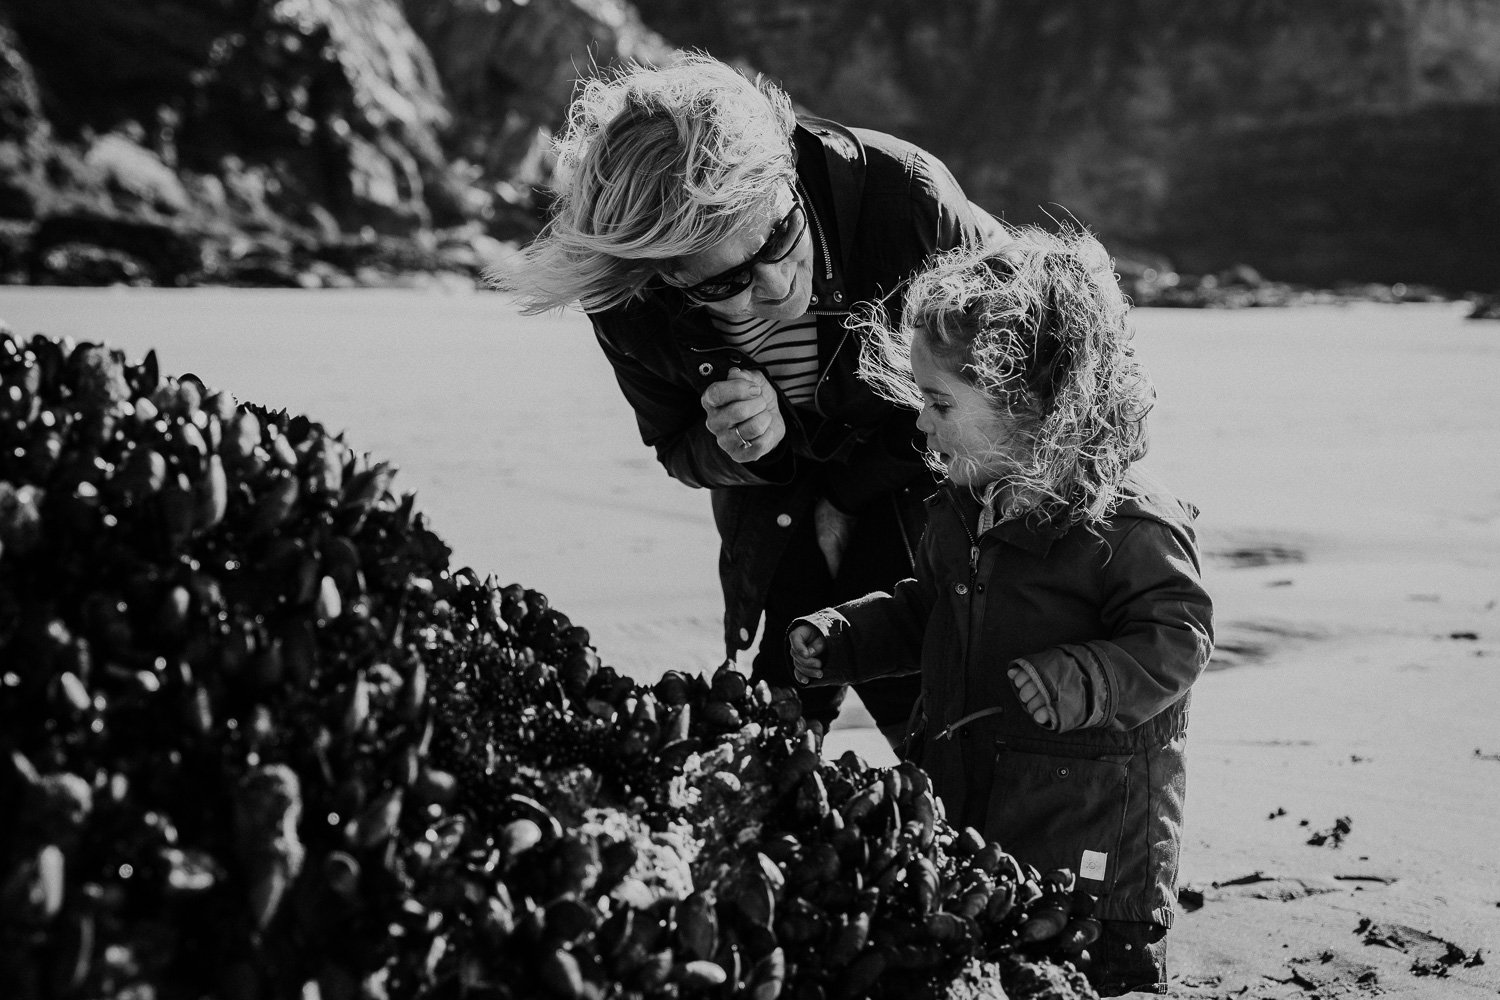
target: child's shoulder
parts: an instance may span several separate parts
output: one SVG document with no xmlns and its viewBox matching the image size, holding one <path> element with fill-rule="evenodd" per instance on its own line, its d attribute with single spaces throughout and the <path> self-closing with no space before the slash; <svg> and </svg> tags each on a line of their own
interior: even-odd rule
<svg viewBox="0 0 1500 1000">
<path fill-rule="evenodd" d="M 1115 519 L 1141 518 L 1160 521 L 1168 525 L 1188 527 L 1200 512 L 1197 506 L 1181 498 L 1146 471 L 1133 467 L 1127 474 L 1123 487 L 1124 496 L 1114 515 Z"/>
</svg>

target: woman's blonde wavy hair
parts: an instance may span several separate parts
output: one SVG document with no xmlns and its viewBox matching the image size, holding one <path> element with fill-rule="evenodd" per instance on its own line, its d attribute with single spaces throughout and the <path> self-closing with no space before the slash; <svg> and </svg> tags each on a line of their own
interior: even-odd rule
<svg viewBox="0 0 1500 1000">
<path fill-rule="evenodd" d="M 1129 306 L 1117 282 L 1111 258 L 1093 235 L 1067 227 L 1056 235 L 1031 226 L 1009 231 L 1007 242 L 946 252 L 911 280 L 898 328 L 893 328 L 878 310 L 867 316 L 859 373 L 886 399 L 918 410 L 924 404 L 911 370 L 913 339 L 920 336 L 936 362 L 980 391 L 1017 431 L 1023 447 L 1005 449 L 1001 466 L 1010 469 L 999 482 L 1031 517 L 1066 527 L 1103 522 L 1118 508 L 1127 469 L 1146 452 L 1146 419 L 1156 396 L 1149 377 L 1135 356 L 1125 318 Z"/>
<path fill-rule="evenodd" d="M 633 65 L 582 83 L 569 110 L 567 126 L 555 144 L 558 156 L 553 183 L 555 198 L 548 226 L 525 249 L 493 267 L 487 276 L 493 286 L 517 294 L 526 314 L 534 314 L 580 302 L 587 312 L 607 309 L 641 296 L 657 276 L 672 271 L 683 257 L 705 250 L 732 234 L 783 185 L 796 179 L 791 137 L 796 119 L 787 93 L 764 79 L 750 80 L 726 64 L 704 54 L 689 52 L 664 68 Z"/>
</svg>

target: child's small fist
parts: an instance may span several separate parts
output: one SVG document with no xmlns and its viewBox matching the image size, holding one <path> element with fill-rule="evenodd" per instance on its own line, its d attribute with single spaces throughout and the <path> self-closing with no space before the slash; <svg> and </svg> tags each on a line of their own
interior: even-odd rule
<svg viewBox="0 0 1500 1000">
<path fill-rule="evenodd" d="M 1018 698 L 1037 724 L 1048 729 L 1055 729 L 1057 725 L 1056 717 L 1045 692 L 1035 681 L 1029 671 L 1016 667 L 1011 667 L 1008 671 L 1008 676 L 1016 691 Z"/>
<path fill-rule="evenodd" d="M 806 684 L 822 679 L 823 674 L 822 657 L 826 648 L 826 640 L 815 626 L 803 623 L 796 626 L 789 632 L 788 640 L 794 675 L 799 683 Z"/>
</svg>

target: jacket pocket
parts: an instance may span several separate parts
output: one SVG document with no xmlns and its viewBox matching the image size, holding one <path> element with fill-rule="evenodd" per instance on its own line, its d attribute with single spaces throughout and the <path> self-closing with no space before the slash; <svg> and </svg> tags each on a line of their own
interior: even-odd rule
<svg viewBox="0 0 1500 1000">
<path fill-rule="evenodd" d="M 1043 872 L 1064 867 L 1078 874 L 1103 866 L 1102 884 L 1095 891 L 1101 894 L 1111 891 L 1118 879 L 1130 796 L 1129 754 L 1101 757 L 1069 756 L 1023 751 L 998 744 L 986 815 L 986 835 L 1022 862 Z"/>
</svg>

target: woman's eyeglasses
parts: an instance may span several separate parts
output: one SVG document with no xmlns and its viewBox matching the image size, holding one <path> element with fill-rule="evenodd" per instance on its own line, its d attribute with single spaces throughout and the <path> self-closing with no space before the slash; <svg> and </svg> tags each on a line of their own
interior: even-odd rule
<svg viewBox="0 0 1500 1000">
<path fill-rule="evenodd" d="M 799 194 L 793 189 L 794 204 L 787 214 L 775 225 L 759 250 L 746 262 L 702 280 L 690 286 L 680 286 L 680 290 L 690 299 L 699 303 L 719 302 L 734 297 L 750 287 L 754 280 L 754 268 L 759 264 L 777 263 L 785 259 L 796 248 L 807 225 L 807 219 Z"/>
</svg>

